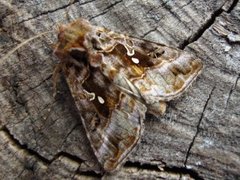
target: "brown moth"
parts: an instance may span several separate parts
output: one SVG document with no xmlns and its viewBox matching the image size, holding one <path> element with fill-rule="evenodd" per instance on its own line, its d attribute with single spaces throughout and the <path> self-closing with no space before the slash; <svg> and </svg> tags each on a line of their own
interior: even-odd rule
<svg viewBox="0 0 240 180">
<path fill-rule="evenodd" d="M 105 171 L 112 171 L 121 166 L 128 155 L 138 143 L 143 131 L 143 122 L 146 112 L 157 114 L 163 114 L 166 108 L 166 101 L 169 101 L 181 95 L 192 83 L 200 73 L 202 68 L 202 61 L 184 51 L 159 44 L 131 37 L 108 30 L 104 28 L 91 25 L 88 21 L 80 19 L 60 28 L 59 37 L 55 53 L 60 58 L 60 66 L 65 76 L 76 105 L 80 113 L 82 121 L 92 148 L 99 162 Z"/>
</svg>

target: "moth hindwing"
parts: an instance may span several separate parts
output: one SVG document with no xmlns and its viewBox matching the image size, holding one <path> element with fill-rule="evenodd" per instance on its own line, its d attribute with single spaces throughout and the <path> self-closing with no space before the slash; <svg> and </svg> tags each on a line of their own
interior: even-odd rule
<svg viewBox="0 0 240 180">
<path fill-rule="evenodd" d="M 125 35 L 116 33 L 107 29 L 91 25 L 87 20 L 80 19 L 76 21 L 60 28 L 59 39 L 55 53 L 60 59 L 61 66 L 78 109 L 89 140 L 96 156 L 105 171 L 113 171 L 121 165 L 140 139 L 143 129 L 143 122 L 146 112 L 157 114 L 163 114 L 166 108 L 165 103 L 181 95 L 191 84 L 199 74 L 202 68 L 201 60 L 181 50 L 139 39 L 129 37 Z"/>
</svg>

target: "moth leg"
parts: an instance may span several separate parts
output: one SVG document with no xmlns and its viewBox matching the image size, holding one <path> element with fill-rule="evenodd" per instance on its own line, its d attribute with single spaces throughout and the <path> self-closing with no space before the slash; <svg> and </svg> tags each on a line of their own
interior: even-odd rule
<svg viewBox="0 0 240 180">
<path fill-rule="evenodd" d="M 54 69 L 52 77 L 53 85 L 53 97 L 55 97 L 57 93 L 57 84 L 60 78 L 60 73 L 62 70 L 62 64 L 60 63 L 61 64 L 57 64 Z"/>
<path fill-rule="evenodd" d="M 160 101 L 152 104 L 148 104 L 147 107 L 147 113 L 149 113 L 155 115 L 155 116 L 164 115 L 164 114 L 166 110 L 167 105 L 166 102 L 162 101 Z"/>
</svg>

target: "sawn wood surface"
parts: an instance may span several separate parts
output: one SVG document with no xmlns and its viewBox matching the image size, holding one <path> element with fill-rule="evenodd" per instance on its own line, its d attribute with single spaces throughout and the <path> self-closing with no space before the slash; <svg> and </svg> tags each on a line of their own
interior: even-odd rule
<svg viewBox="0 0 240 180">
<path fill-rule="evenodd" d="M 36 35 L 46 31 L 54 31 L 40 38 L 34 40 L 26 44 L 0 63 L 0 179 L 100 179 L 161 179 L 240 179 L 240 173 L 240 10 L 240 2 L 236 0 L 148 0 L 98 0 L 60 1 L 34 0 L 30 1 L 0 0 L 0 56 L 2 57 L 20 43 Z M 144 122 L 145 130 L 141 141 L 120 170 L 112 174 L 98 174 L 93 171 L 98 168 L 97 164 L 66 83 L 63 76 L 58 84 L 58 96 L 53 97 L 52 73 L 58 61 L 53 54 L 54 44 L 57 38 L 58 25 L 70 22 L 80 17 L 87 19 L 92 23 L 99 26 L 104 26 L 118 32 L 179 48 L 194 54 L 203 60 L 204 68 L 202 73 L 193 84 L 191 88 L 179 98 L 168 103 L 167 111 L 164 116 L 156 116 L 148 115 Z"/>
</svg>

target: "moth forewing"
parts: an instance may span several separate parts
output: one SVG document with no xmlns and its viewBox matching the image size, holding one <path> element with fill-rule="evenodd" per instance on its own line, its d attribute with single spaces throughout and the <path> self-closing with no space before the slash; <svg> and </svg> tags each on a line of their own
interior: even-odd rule
<svg viewBox="0 0 240 180">
<path fill-rule="evenodd" d="M 143 120 L 148 107 L 148 112 L 155 114 L 164 114 L 166 107 L 166 102 L 182 94 L 192 83 L 202 70 L 202 61 L 181 50 L 139 39 L 133 38 L 99 27 L 93 26 L 86 20 L 80 19 L 60 29 L 58 46 L 55 52 L 61 62 L 63 71 L 76 104 L 81 115 L 84 126 L 89 140 L 96 156 L 105 171 L 112 171 L 121 166 L 127 156 L 138 143 L 142 133 L 143 127 Z"/>
</svg>

